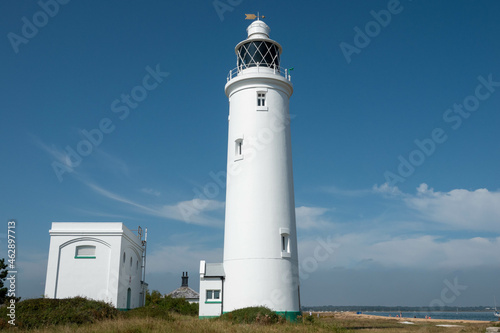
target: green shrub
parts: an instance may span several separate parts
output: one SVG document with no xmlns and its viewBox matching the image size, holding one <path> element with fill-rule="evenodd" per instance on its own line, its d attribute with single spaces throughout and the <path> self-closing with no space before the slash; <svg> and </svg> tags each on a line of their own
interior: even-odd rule
<svg viewBox="0 0 500 333">
<path fill-rule="evenodd" d="M 315 319 L 314 316 L 310 315 L 306 315 L 308 316 L 305 316 L 303 320 L 305 324 L 306 323 L 312 323 L 310 324 L 314 323 Z"/>
<path fill-rule="evenodd" d="M 235 310 L 231 312 L 223 314 L 220 318 L 223 320 L 227 320 L 233 323 L 250 323 L 269 324 L 282 323 L 286 322 L 286 320 L 268 308 L 264 307 L 248 307 L 241 309 Z"/>
<path fill-rule="evenodd" d="M 118 317 L 118 311 L 110 304 L 100 301 L 96 301 L 81 297 L 74 297 L 76 298 L 58 299 L 41 298 L 37 299 L 29 299 L 16 303 L 16 326 L 22 328 L 29 328 L 27 329 L 64 324 L 74 324 L 79 325 L 87 323 L 93 323 L 99 320 Z M 9 327 L 6 307 L 0 309 L 0 327 Z"/>
<path fill-rule="evenodd" d="M 148 316 L 149 317 L 159 317 L 168 320 L 173 320 L 169 313 L 173 312 L 185 315 L 197 316 L 198 314 L 199 307 L 197 303 L 190 303 L 182 298 L 173 298 L 169 296 L 162 297 L 158 297 L 159 292 L 153 291 L 150 297 L 147 296 L 147 305 L 144 307 L 131 310 L 124 313 L 125 316 L 134 317 Z"/>
</svg>

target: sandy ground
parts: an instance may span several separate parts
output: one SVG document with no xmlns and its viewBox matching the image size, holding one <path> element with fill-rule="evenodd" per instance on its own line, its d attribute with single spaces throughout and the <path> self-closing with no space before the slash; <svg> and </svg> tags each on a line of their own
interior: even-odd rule
<svg viewBox="0 0 500 333">
<path fill-rule="evenodd" d="M 358 319 L 362 318 L 373 319 L 389 319 L 402 322 L 406 321 L 411 322 L 424 322 L 447 323 L 452 323 L 456 324 L 463 323 L 485 323 L 489 321 L 465 320 L 458 320 L 436 319 L 414 318 L 410 317 L 406 318 L 404 317 L 400 318 L 396 317 L 388 317 L 371 315 L 361 314 L 357 314 L 354 312 L 319 312 L 320 317 L 329 317 L 333 316 L 340 319 Z M 318 312 L 313 312 L 313 316 L 317 316 Z"/>
</svg>

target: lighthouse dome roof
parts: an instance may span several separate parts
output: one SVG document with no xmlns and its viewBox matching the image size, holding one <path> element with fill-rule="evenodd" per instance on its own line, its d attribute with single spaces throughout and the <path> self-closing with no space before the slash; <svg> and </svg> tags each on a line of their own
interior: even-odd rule
<svg viewBox="0 0 500 333">
<path fill-rule="evenodd" d="M 255 20 L 247 27 L 248 39 L 258 39 L 269 38 L 270 28 L 266 23 L 260 20 Z"/>
</svg>

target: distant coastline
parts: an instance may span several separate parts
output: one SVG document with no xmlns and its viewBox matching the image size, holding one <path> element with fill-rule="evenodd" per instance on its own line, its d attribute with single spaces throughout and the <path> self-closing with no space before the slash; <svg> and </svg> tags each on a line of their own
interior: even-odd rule
<svg viewBox="0 0 500 333">
<path fill-rule="evenodd" d="M 311 311 L 315 312 L 324 311 L 332 312 L 336 311 L 373 312 L 396 312 L 400 311 L 405 312 L 475 312 L 494 312 L 494 306 L 481 306 L 459 307 L 446 306 L 444 307 L 434 307 L 412 306 L 354 306 L 338 306 L 328 305 L 326 306 L 302 306 L 302 311 Z"/>
</svg>

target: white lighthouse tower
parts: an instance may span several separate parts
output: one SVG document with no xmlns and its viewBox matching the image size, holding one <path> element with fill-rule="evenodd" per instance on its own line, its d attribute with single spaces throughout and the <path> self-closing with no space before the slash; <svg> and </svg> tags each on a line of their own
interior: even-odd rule
<svg viewBox="0 0 500 333">
<path fill-rule="evenodd" d="M 226 206 L 223 266 L 216 268 L 202 261 L 200 269 L 200 297 L 207 296 L 203 304 L 218 301 L 221 313 L 251 306 L 265 306 L 293 321 L 300 313 L 300 298 L 292 162 L 289 108 L 289 99 L 294 91 L 288 71 L 280 66 L 281 45 L 269 38 L 270 28 L 259 18 L 247 27 L 248 38 L 236 45 L 237 67 L 229 73 L 225 91 L 229 101 L 229 119 Z M 219 299 L 213 299 L 215 289 L 204 294 L 203 281 L 220 281 Z M 199 317 L 203 317 L 203 310 L 201 305 Z"/>
</svg>

